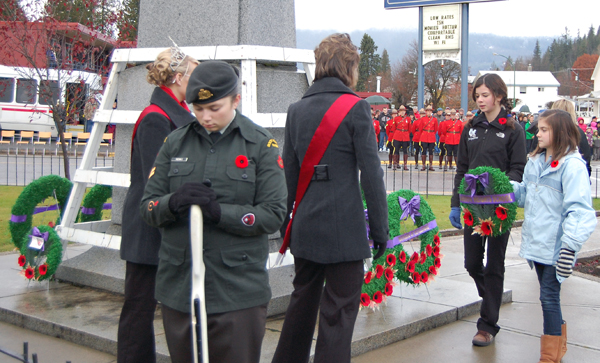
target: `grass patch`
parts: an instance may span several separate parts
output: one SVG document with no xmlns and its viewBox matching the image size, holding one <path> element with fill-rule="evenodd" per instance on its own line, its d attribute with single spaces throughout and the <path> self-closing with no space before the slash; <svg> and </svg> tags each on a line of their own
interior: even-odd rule
<svg viewBox="0 0 600 363">
<path fill-rule="evenodd" d="M 11 236 L 8 224 L 11 216 L 11 211 L 14 204 L 24 188 L 23 186 L 0 186 L 0 252 L 4 252 L 11 251 L 15 249 L 14 245 L 11 240 Z M 51 221 L 55 223 L 57 222 L 59 215 L 57 210 L 37 214 L 33 216 L 32 226 L 47 225 Z M 51 196 L 37 206 L 44 206 L 55 205 L 57 201 L 53 198 Z M 111 210 L 104 210 L 102 213 L 102 219 L 105 220 L 111 219 Z M 113 199 L 109 199 L 106 203 L 111 203 Z M 86 189 L 86 194 L 88 193 L 91 188 Z"/>
</svg>

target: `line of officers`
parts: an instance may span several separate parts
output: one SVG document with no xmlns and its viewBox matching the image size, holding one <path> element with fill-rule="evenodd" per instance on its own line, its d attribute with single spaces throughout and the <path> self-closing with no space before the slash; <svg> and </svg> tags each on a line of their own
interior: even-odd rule
<svg viewBox="0 0 600 363">
<path fill-rule="evenodd" d="M 437 108 L 437 113 L 433 115 L 433 109 L 430 105 L 424 109 L 411 111 L 403 105 L 398 109 L 389 110 L 385 107 L 382 112 L 372 110 L 373 123 L 380 147 L 381 152 L 384 145 L 389 152 L 388 168 L 395 170 L 400 168 L 400 152 L 403 152 L 403 169 L 408 170 L 408 155 L 414 155 L 415 165 L 415 170 L 419 169 L 419 154 L 421 154 L 421 171 L 429 170 L 434 171 L 433 164 L 434 152 L 439 154 L 439 168 L 445 171 L 454 169 L 452 165 L 457 156 L 458 146 L 463 128 L 474 116 L 470 110 L 465 116 L 462 109 L 458 111 L 454 109 L 446 108 L 445 113 L 442 108 Z M 429 165 L 425 164 L 429 155 Z"/>
</svg>

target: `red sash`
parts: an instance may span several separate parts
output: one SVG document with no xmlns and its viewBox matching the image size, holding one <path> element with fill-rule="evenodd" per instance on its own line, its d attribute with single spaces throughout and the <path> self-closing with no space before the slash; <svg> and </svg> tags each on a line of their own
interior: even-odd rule
<svg viewBox="0 0 600 363">
<path fill-rule="evenodd" d="M 338 98 L 326 112 L 321 122 L 312 138 L 302 163 L 298 183 L 294 206 L 290 220 L 286 230 L 282 245 L 279 251 L 281 255 L 285 254 L 290 242 L 292 222 L 298 207 L 309 185 L 314 173 L 314 166 L 320 162 L 330 142 L 341 123 L 351 109 L 361 98 L 351 94 L 344 94 Z"/>
<path fill-rule="evenodd" d="M 133 150 L 134 140 L 137 130 L 141 121 L 144 117 L 150 113 L 155 112 L 156 112 L 164 116 L 168 119 L 170 123 L 174 125 L 173 123 L 165 111 L 163 110 L 158 106 L 154 104 L 151 104 L 145 108 L 140 115 L 134 127 L 133 134 L 132 132 L 131 150 L 131 154 L 133 154 Z"/>
</svg>

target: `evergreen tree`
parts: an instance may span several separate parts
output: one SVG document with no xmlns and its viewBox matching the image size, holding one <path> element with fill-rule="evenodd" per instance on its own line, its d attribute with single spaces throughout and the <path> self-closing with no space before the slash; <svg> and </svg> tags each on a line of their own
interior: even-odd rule
<svg viewBox="0 0 600 363">
<path fill-rule="evenodd" d="M 378 47 L 376 46 L 374 41 L 369 35 L 365 33 L 361 41 L 360 48 L 359 79 L 356 88 L 357 91 L 372 91 L 374 87 L 369 87 L 369 81 L 372 81 L 372 78 L 379 73 L 381 61 L 381 57 L 376 52 Z"/>
<path fill-rule="evenodd" d="M 507 60 L 504 65 L 504 71 L 513 71 L 514 69 L 514 62 L 511 57 L 512 56 L 508 56 Z"/>
<path fill-rule="evenodd" d="M 587 39 L 587 49 L 586 53 L 589 54 L 594 54 L 597 50 L 598 46 L 600 43 L 600 36 L 595 36 L 594 31 L 593 25 L 591 25 L 588 32 Z"/>
<path fill-rule="evenodd" d="M 139 20 L 139 12 L 140 0 L 124 0 L 122 6 L 120 10 L 118 19 L 117 24 L 119 35 L 118 34 L 119 40 L 132 41 L 137 40 L 137 35 Z"/>
<path fill-rule="evenodd" d="M 387 93 L 386 89 L 391 86 L 391 67 L 389 58 L 389 54 L 385 48 L 382 53 L 381 60 L 381 67 L 380 74 L 382 77 L 381 90 Z"/>
<path fill-rule="evenodd" d="M 536 44 L 534 48 L 532 62 L 531 62 L 533 70 L 534 71 L 541 71 L 542 69 L 542 55 L 539 43 L 539 40 L 536 40 Z"/>
</svg>

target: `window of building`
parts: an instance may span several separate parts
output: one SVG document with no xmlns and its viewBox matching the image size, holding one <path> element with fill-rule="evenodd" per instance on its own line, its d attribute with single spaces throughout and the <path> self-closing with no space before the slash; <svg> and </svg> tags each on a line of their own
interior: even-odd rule
<svg viewBox="0 0 600 363">
<path fill-rule="evenodd" d="M 15 81 L 14 78 L 0 78 L 0 102 L 12 102 L 14 97 L 14 85 Z"/>
<path fill-rule="evenodd" d="M 56 103 L 60 96 L 60 90 L 59 86 L 58 81 L 50 81 L 46 80 L 40 82 L 39 95 L 39 103 L 45 105 L 52 105 Z"/>
<path fill-rule="evenodd" d="M 18 79 L 17 83 L 16 100 L 17 103 L 28 104 L 34 104 L 36 101 L 36 96 L 38 84 L 36 80 L 28 79 Z"/>
<path fill-rule="evenodd" d="M 538 92 L 544 92 L 544 87 L 538 87 Z"/>
<path fill-rule="evenodd" d="M 526 87 L 520 87 L 520 94 L 526 94 Z"/>
</svg>

